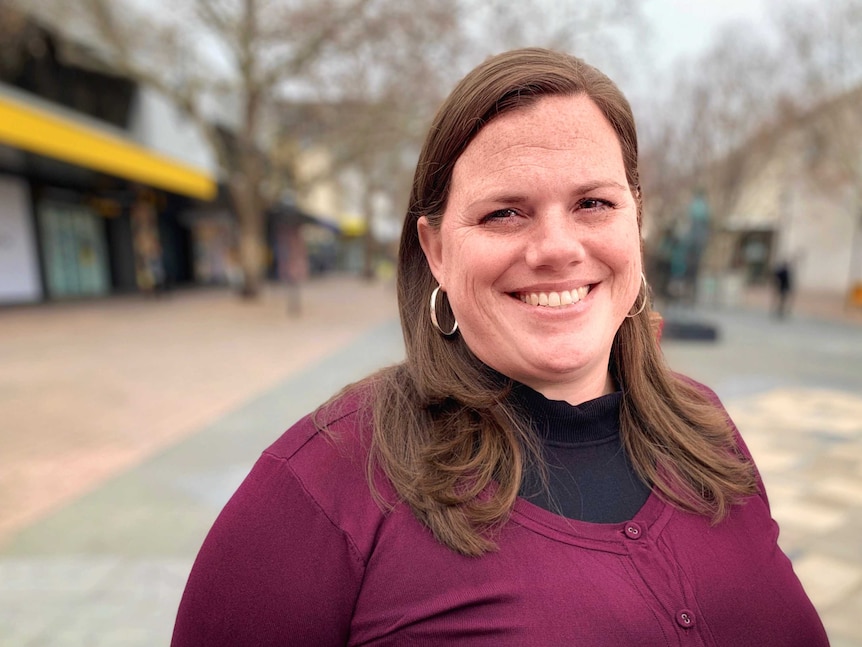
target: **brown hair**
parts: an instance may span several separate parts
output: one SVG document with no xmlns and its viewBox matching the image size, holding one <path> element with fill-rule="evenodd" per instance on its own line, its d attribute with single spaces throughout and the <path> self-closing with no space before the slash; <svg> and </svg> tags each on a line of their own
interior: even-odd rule
<svg viewBox="0 0 862 647">
<path fill-rule="evenodd" d="M 568 54 L 534 48 L 512 51 L 491 58 L 464 77 L 437 112 L 418 160 L 410 202 L 401 237 L 397 284 L 399 308 L 406 347 L 406 361 L 372 376 L 373 428 L 368 478 L 373 487 L 373 472 L 381 467 L 399 495 L 442 543 L 461 553 L 474 556 L 495 548 L 492 531 L 506 521 L 518 494 L 526 460 L 539 460 L 535 437 L 507 400 L 512 381 L 492 371 L 470 352 L 460 335 L 444 338 L 431 326 L 427 305 L 435 283 L 418 240 L 417 219 L 425 215 L 433 226 L 439 226 L 445 208 L 455 163 L 480 129 L 500 114 L 526 107 L 549 95 L 587 95 L 610 122 L 620 141 L 627 178 L 641 214 L 636 128 L 630 106 L 615 84 L 597 69 Z M 734 503 L 757 489 L 752 466 L 736 453 L 732 427 L 722 412 L 696 388 L 672 375 L 664 363 L 646 309 L 623 322 L 613 342 L 610 369 L 622 387 L 621 431 L 623 443 L 639 475 L 676 506 L 720 520 Z M 445 329 L 452 318 L 440 322 Z"/>
</svg>

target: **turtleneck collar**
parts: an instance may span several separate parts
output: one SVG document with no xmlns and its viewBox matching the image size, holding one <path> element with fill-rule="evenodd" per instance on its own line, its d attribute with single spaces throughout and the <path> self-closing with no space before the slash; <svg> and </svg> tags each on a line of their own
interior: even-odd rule
<svg viewBox="0 0 862 647">
<path fill-rule="evenodd" d="M 515 383 L 511 395 L 513 401 L 527 417 L 535 433 L 545 442 L 572 444 L 596 442 L 618 435 L 620 430 L 619 417 L 622 398 L 622 391 L 617 391 L 573 406 L 566 401 L 550 400 L 540 393 L 523 384 Z"/>
</svg>

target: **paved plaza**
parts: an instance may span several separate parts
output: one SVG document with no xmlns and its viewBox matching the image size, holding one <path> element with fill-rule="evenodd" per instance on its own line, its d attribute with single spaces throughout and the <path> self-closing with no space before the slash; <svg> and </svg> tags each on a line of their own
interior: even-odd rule
<svg viewBox="0 0 862 647">
<path fill-rule="evenodd" d="M 339 276 L 312 281 L 303 289 L 303 317 L 289 317 L 284 292 L 271 288 L 258 303 L 243 303 L 222 290 L 176 293 L 161 299 L 124 298 L 101 302 L 0 310 L 0 526 L 0 647 L 167 646 L 178 602 L 194 557 L 213 519 L 261 452 L 286 427 L 349 382 L 403 355 L 392 287 Z M 776 321 L 756 305 L 733 311 L 667 313 L 671 316 L 699 318 L 719 326 L 717 343 L 663 342 L 671 366 L 711 385 L 725 402 L 760 465 L 782 533 L 780 540 L 823 618 L 834 647 L 862 647 L 862 395 L 862 317 L 798 303 L 797 314 L 785 321 Z"/>
<path fill-rule="evenodd" d="M 833 647 L 862 647 L 862 326 L 854 323 L 838 323 L 801 317 L 779 322 L 758 311 L 727 313 L 699 313 L 695 319 L 717 325 L 721 340 L 712 344 L 665 341 L 665 354 L 671 366 L 711 386 L 719 394 L 755 458 L 767 488 L 773 515 L 781 527 L 780 544 L 794 562 L 794 567 L 826 625 Z"/>
</svg>

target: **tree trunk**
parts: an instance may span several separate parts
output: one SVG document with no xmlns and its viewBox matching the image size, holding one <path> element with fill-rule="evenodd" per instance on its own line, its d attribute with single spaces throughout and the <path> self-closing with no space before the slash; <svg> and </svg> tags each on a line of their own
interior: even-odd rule
<svg viewBox="0 0 862 647">
<path fill-rule="evenodd" d="M 374 279 L 376 275 L 375 268 L 375 263 L 377 252 L 376 242 L 373 232 L 373 190 L 368 184 L 369 173 L 366 170 L 366 184 L 363 194 L 363 217 L 365 224 L 365 230 L 363 234 L 364 264 L 363 262 L 363 278 L 370 281 Z"/>
<path fill-rule="evenodd" d="M 258 297 L 261 289 L 265 265 L 265 219 L 262 210 L 257 207 L 258 203 L 252 186 L 248 182 L 241 181 L 232 183 L 231 192 L 239 223 L 239 261 L 242 272 L 242 279 L 240 291 L 241 296 L 252 299 Z"/>
</svg>

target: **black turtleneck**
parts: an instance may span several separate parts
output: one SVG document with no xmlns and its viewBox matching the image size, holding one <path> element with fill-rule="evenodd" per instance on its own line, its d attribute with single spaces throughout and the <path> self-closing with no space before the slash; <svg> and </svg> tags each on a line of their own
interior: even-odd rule
<svg viewBox="0 0 862 647">
<path fill-rule="evenodd" d="M 535 466 L 528 467 L 519 494 L 532 503 L 567 518 L 596 523 L 615 523 L 631 519 L 647 500 L 651 488 L 637 476 L 622 446 L 619 421 L 622 392 L 615 392 L 575 406 L 563 401 L 553 401 L 524 385 L 517 384 L 512 394 L 519 407 L 528 414 L 534 431 L 540 439 L 548 472 L 548 483 L 545 487 Z"/>
</svg>

